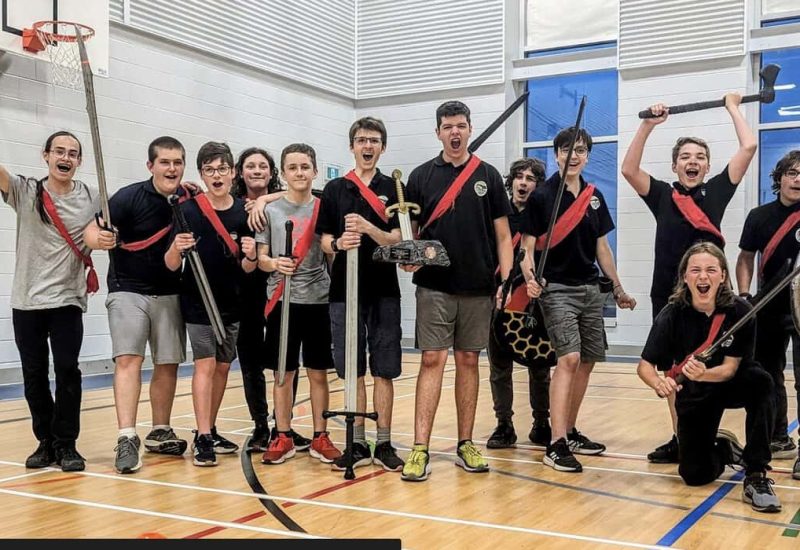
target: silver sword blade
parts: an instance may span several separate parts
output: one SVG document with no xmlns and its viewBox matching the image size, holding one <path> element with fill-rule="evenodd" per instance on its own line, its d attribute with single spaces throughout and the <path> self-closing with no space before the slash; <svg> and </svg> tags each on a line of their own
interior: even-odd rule
<svg viewBox="0 0 800 550">
<path fill-rule="evenodd" d="M 279 336 L 278 377 L 278 385 L 283 386 L 285 382 L 288 341 L 289 319 L 289 314 L 291 294 L 291 276 L 284 276 L 284 287 L 281 306 L 281 320 Z"/>
<path fill-rule="evenodd" d="M 355 412 L 357 405 L 357 362 L 358 328 L 358 248 L 353 248 L 346 251 L 346 300 L 345 339 L 345 356 L 344 409 L 349 412 Z"/>
</svg>

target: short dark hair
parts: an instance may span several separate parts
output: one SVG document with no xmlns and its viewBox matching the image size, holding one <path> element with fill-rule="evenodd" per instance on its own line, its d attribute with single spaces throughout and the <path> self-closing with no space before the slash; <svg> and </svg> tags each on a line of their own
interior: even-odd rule
<svg viewBox="0 0 800 550">
<path fill-rule="evenodd" d="M 512 191 L 513 180 L 517 178 L 520 174 L 526 170 L 530 170 L 536 179 L 538 184 L 545 180 L 545 165 L 540 159 L 529 157 L 527 158 L 523 158 L 513 161 L 509 169 L 509 172 L 505 179 L 505 186 L 508 192 Z"/>
<path fill-rule="evenodd" d="M 705 150 L 707 158 L 710 162 L 710 149 L 706 141 L 700 138 L 688 136 L 677 138 L 672 150 L 672 163 L 676 164 L 681 148 L 687 144 L 694 144 L 703 147 Z"/>
<path fill-rule="evenodd" d="M 161 136 L 152 141 L 148 147 L 148 159 L 152 164 L 158 156 L 158 149 L 179 150 L 181 151 L 183 160 L 185 161 L 185 149 L 181 142 L 174 138 L 169 136 Z"/>
<path fill-rule="evenodd" d="M 310 159 L 315 170 L 317 170 L 316 154 L 313 147 L 304 143 L 293 143 L 284 148 L 281 154 L 281 170 L 284 169 L 285 160 L 287 155 L 293 153 L 299 153 L 306 154 Z"/>
<path fill-rule="evenodd" d="M 772 191 L 777 195 L 780 191 L 780 181 L 784 174 L 794 166 L 800 164 L 800 150 L 792 150 L 779 160 L 774 169 L 770 174 L 773 180 L 772 187 Z"/>
<path fill-rule="evenodd" d="M 272 193 L 280 190 L 276 165 L 273 157 L 264 149 L 257 147 L 251 147 L 242 151 L 239 156 L 235 166 L 236 174 L 234 178 L 231 193 L 233 196 L 241 198 L 247 194 L 247 189 L 242 175 L 244 164 L 250 156 L 257 155 L 261 155 L 265 157 L 268 163 L 270 171 L 270 178 L 267 184 L 267 193 Z"/>
<path fill-rule="evenodd" d="M 553 143 L 554 152 L 557 154 L 560 149 L 568 147 L 576 133 L 576 127 L 572 126 L 562 129 L 555 137 Z M 592 150 L 593 143 L 591 135 L 584 128 L 578 128 L 575 142 L 583 141 L 589 151 Z"/>
<path fill-rule="evenodd" d="M 383 146 L 385 147 L 387 143 L 387 130 L 382 120 L 368 116 L 356 120 L 351 126 L 349 132 L 349 142 L 350 146 L 353 146 L 356 132 L 359 130 L 375 131 L 380 133 Z"/>
<path fill-rule="evenodd" d="M 436 111 L 437 128 L 440 127 L 443 117 L 451 117 L 460 115 L 464 115 L 468 123 L 471 125 L 470 110 L 464 102 L 456 101 L 447 101 L 439 106 Z"/>
<path fill-rule="evenodd" d="M 199 150 L 197 156 L 196 163 L 198 171 L 202 170 L 203 165 L 210 163 L 218 159 L 234 168 L 234 160 L 233 155 L 228 145 L 223 142 L 219 142 L 209 141 L 202 145 Z"/>
</svg>

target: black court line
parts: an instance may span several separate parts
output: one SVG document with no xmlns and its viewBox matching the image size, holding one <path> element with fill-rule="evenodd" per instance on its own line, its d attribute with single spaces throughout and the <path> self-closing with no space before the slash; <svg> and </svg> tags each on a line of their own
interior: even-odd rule
<svg viewBox="0 0 800 550">
<path fill-rule="evenodd" d="M 789 529 L 800 529 L 800 524 L 788 523 L 744 516 L 733 514 L 718 512 L 712 512 L 708 515 L 724 518 L 768 525 Z"/>
</svg>

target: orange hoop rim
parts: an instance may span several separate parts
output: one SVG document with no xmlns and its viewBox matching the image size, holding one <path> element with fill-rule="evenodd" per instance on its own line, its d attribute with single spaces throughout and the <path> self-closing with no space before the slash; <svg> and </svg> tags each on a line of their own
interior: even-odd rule
<svg viewBox="0 0 800 550">
<path fill-rule="evenodd" d="M 58 20 L 44 20 L 33 23 L 33 30 L 44 38 L 48 42 L 77 42 L 77 35 L 70 35 L 66 34 L 49 32 L 40 28 L 46 25 L 62 25 L 76 27 L 80 28 L 83 40 L 87 41 L 93 37 L 95 33 L 94 29 L 87 25 L 75 22 Z"/>
</svg>

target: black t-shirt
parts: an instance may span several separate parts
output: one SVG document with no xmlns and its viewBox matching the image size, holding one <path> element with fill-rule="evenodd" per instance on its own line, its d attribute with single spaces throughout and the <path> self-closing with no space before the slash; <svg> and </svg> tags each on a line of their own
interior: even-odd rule
<svg viewBox="0 0 800 550">
<path fill-rule="evenodd" d="M 786 207 L 777 199 L 772 202 L 752 209 L 746 218 L 739 244 L 740 249 L 751 252 L 759 252 L 763 253 L 768 243 L 788 217 L 800 209 L 800 203 Z M 800 251 L 800 230 L 796 227 L 787 233 L 778 245 L 764 267 L 763 279 L 758 282 L 760 288 L 780 274 L 787 264 L 792 264 Z M 789 287 L 786 287 L 767 307 L 773 312 L 781 314 L 790 313 Z M 757 274 L 760 261 L 757 257 L 755 268 Z"/>
<path fill-rule="evenodd" d="M 144 250 L 133 252 L 117 247 L 110 251 L 110 261 L 107 279 L 109 292 L 130 292 L 148 295 L 172 295 L 180 293 L 180 273 L 169 271 L 164 262 L 164 255 L 171 241 L 168 234 Z M 117 227 L 119 240 L 123 243 L 132 243 L 147 239 L 173 222 L 173 211 L 166 198 L 155 189 L 151 179 L 126 186 L 117 191 L 109 200 L 109 213 L 113 227 Z M 183 196 L 183 188 L 178 187 L 178 195 Z"/>
<path fill-rule="evenodd" d="M 440 241 L 446 250 L 451 263 L 449 267 L 425 266 L 414 274 L 413 283 L 419 286 L 451 294 L 466 295 L 493 295 L 496 289 L 494 275 L 497 263 L 496 239 L 493 220 L 510 215 L 511 209 L 502 178 L 495 168 L 482 161 L 461 190 L 452 209 L 441 216 L 422 232 L 419 239 Z M 456 167 L 451 163 L 445 161 L 441 153 L 437 157 L 415 168 L 409 176 L 407 187 L 407 200 L 420 206 L 422 211 L 418 217 L 419 227 L 423 227 L 452 183 L 467 164 Z"/>
<path fill-rule="evenodd" d="M 655 257 L 650 297 L 666 299 L 670 296 L 675 286 L 679 263 L 685 251 L 698 241 L 710 241 L 724 249 L 723 243 L 715 235 L 694 228 L 679 211 L 672 198 L 672 189 L 677 189 L 679 193 L 690 196 L 717 229 L 720 228 L 725 209 L 736 191 L 737 186 L 731 182 L 727 166 L 723 171 L 706 182 L 688 191 L 677 182 L 670 184 L 656 179 L 651 176 L 649 193 L 642 198 L 656 219 Z"/>
<path fill-rule="evenodd" d="M 244 202 L 238 198 L 234 198 L 234 203 L 229 209 L 216 211 L 223 225 L 240 248 L 239 256 L 234 257 L 222 238 L 202 213 L 194 200 L 183 203 L 181 207 L 187 222 L 196 240 L 196 247 L 223 322 L 229 324 L 239 320 L 241 270 L 241 237 L 254 235 L 247 224 L 247 214 L 244 208 Z M 180 294 L 181 308 L 185 322 L 196 324 L 211 324 L 204 307 L 190 262 L 185 260 L 181 272 L 181 289 Z M 171 243 L 177 233 L 181 232 L 180 228 L 174 227 L 169 242 Z"/>
<path fill-rule="evenodd" d="M 714 315 L 709 316 L 688 305 L 669 303 L 659 314 L 654 321 L 641 355 L 644 360 L 654 365 L 671 365 L 680 363 L 697 349 L 708 337 Z M 741 358 L 740 369 L 749 365 L 753 357 L 755 326 L 755 321 L 750 321 L 732 336 L 727 347 L 724 343 L 712 356 L 706 366 L 710 368 L 718 366 L 723 362 L 725 356 Z M 714 314 L 725 313 L 725 318 L 715 340 L 721 336 L 735 323 L 750 310 L 749 304 L 737 297 L 732 305 L 715 310 Z M 702 386 L 715 385 L 708 383 L 697 383 L 687 380 L 682 391 L 678 393 L 678 399 L 688 389 L 688 394 L 695 394 L 702 391 Z"/>
<path fill-rule="evenodd" d="M 595 188 L 590 203 L 583 218 L 564 240 L 549 250 L 543 276 L 549 282 L 574 286 L 596 283 L 599 273 L 596 263 L 597 240 L 615 228 L 605 200 L 599 189 Z M 522 228 L 525 234 L 541 237 L 546 233 L 553 210 L 560 181 L 560 174 L 556 173 L 529 196 Z M 565 189 L 559 210 L 559 218 L 575 202 L 577 197 Z M 587 183 L 581 178 L 581 193 L 586 187 Z"/>
<path fill-rule="evenodd" d="M 339 237 L 345 230 L 344 216 L 351 213 L 357 213 L 381 230 L 387 232 L 399 227 L 398 215 L 389 218 L 388 223 L 384 222 L 361 195 L 357 186 L 346 178 L 342 177 L 329 181 L 324 188 L 315 232 L 320 234 L 326 233 Z M 367 235 L 363 235 L 359 252 L 359 268 L 358 275 L 359 297 L 361 301 L 384 297 L 400 297 L 396 264 L 373 261 L 372 255 L 378 244 Z M 329 302 L 344 302 L 346 298 L 346 255 L 344 251 L 335 255 L 331 271 Z M 394 180 L 378 171 L 368 186 L 381 200 L 386 207 L 398 202 Z"/>
</svg>

